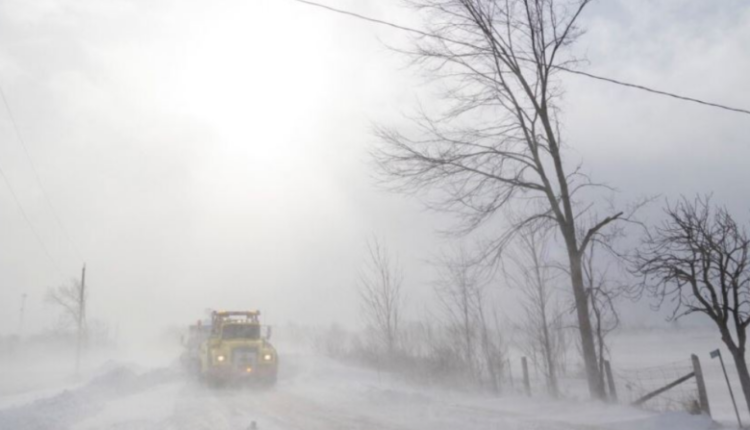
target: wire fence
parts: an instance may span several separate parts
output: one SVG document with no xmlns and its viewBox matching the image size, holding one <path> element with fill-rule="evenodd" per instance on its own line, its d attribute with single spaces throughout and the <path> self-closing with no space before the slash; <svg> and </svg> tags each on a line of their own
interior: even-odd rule
<svg viewBox="0 0 750 430">
<path fill-rule="evenodd" d="M 699 386 L 693 361 L 689 356 L 686 359 L 654 366 L 633 368 L 612 368 L 612 382 L 605 376 L 605 385 L 609 400 L 658 412 L 677 411 L 686 411 L 690 413 L 699 414 L 702 410 Z M 528 382 L 524 381 L 521 360 L 516 361 L 512 374 L 513 392 L 534 396 L 551 394 L 547 379 L 537 366 L 528 363 Z M 567 398 L 571 393 L 571 387 L 577 387 L 579 391 L 585 387 L 585 374 L 581 372 L 561 372 L 558 377 L 560 395 Z M 611 383 L 614 383 L 615 394 Z"/>
<path fill-rule="evenodd" d="M 692 359 L 688 359 L 656 366 L 633 369 L 622 368 L 613 371 L 620 401 L 625 403 L 634 404 L 647 409 L 658 411 L 681 411 L 700 412 L 698 385 L 696 381 Z"/>
</svg>

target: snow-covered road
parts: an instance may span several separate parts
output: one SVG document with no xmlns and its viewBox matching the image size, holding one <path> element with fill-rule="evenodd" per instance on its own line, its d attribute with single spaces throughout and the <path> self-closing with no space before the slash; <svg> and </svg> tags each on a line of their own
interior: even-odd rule
<svg viewBox="0 0 750 430">
<path fill-rule="evenodd" d="M 494 397 L 412 385 L 375 371 L 348 366 L 311 354 L 298 353 L 285 356 L 279 382 L 275 388 L 212 389 L 204 387 L 172 368 L 134 371 L 131 367 L 110 364 L 89 382 L 61 391 L 40 390 L 38 398 L 25 392 L 24 403 L 10 402 L 0 403 L 0 430 L 246 430 L 255 422 L 259 430 L 294 429 L 318 430 L 353 429 L 391 430 L 412 429 L 422 430 L 491 429 L 532 430 L 552 429 L 556 430 L 607 429 L 617 430 L 706 429 L 713 427 L 709 420 L 682 414 L 656 415 L 626 407 L 564 401 L 544 401 L 515 397 Z"/>
</svg>

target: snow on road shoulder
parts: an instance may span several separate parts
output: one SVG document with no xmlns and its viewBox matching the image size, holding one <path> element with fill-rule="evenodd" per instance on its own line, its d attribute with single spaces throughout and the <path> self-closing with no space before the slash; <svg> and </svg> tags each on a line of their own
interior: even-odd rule
<svg viewBox="0 0 750 430">
<path fill-rule="evenodd" d="M 64 429 L 85 418 L 95 415 L 104 408 L 107 403 L 118 397 L 135 395 L 147 389 L 174 379 L 174 372 L 164 369 L 151 371 L 141 374 L 137 374 L 130 368 L 125 366 L 111 368 L 106 372 L 97 376 L 89 382 L 76 388 L 65 390 L 49 397 L 39 398 L 21 406 L 15 406 L 0 410 L 0 429 L 36 430 L 59 429 Z"/>
<path fill-rule="evenodd" d="M 139 429 L 146 427 L 149 423 L 165 421 L 173 414 L 181 385 L 173 383 L 174 384 L 161 385 L 134 395 L 117 398 L 103 405 L 97 413 L 84 418 L 79 422 L 72 426 L 70 430 L 95 430 L 115 428 L 123 430 L 127 428 Z"/>
</svg>

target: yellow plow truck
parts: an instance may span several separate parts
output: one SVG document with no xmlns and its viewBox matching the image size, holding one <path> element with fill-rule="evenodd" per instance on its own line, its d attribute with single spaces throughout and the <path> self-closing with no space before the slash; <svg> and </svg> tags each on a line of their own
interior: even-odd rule
<svg viewBox="0 0 750 430">
<path fill-rule="evenodd" d="M 201 346 L 200 353 L 201 364 L 200 369 L 202 379 L 209 383 L 216 384 L 251 382 L 256 382 L 267 385 L 272 385 L 276 382 L 278 370 L 278 353 L 269 341 L 271 333 L 270 327 L 265 327 L 265 334 L 262 334 L 262 327 L 259 319 L 260 311 L 213 311 L 212 316 L 210 334 Z"/>
</svg>

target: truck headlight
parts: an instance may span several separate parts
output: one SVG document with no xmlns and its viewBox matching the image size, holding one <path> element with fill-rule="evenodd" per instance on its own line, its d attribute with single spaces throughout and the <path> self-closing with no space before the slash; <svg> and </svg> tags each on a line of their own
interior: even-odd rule
<svg viewBox="0 0 750 430">
<path fill-rule="evenodd" d="M 217 361 L 222 362 L 226 359 L 225 358 L 223 355 L 218 355 L 216 358 Z"/>
<path fill-rule="evenodd" d="M 270 361 L 272 358 L 272 354 L 265 354 L 263 357 L 264 360 L 266 361 Z"/>
</svg>

